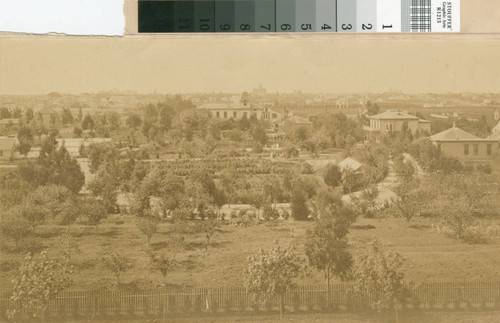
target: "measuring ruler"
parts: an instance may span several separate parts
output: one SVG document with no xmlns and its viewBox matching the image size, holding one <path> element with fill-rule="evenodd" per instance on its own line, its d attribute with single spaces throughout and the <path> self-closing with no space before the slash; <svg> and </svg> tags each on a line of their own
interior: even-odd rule
<svg viewBox="0 0 500 323">
<path fill-rule="evenodd" d="M 460 0 L 295 0 L 196 0 L 146 1 L 138 0 L 138 33 L 255 33 L 334 32 L 460 32 Z"/>
</svg>

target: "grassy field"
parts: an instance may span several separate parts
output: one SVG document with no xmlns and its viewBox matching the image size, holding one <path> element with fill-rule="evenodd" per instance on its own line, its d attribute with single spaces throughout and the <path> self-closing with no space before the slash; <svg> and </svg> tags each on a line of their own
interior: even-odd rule
<svg viewBox="0 0 500 323">
<path fill-rule="evenodd" d="M 500 265 L 500 241 L 498 237 L 485 244 L 473 245 L 453 240 L 433 231 L 430 220 L 420 218 L 408 223 L 402 219 L 387 218 L 389 219 L 359 219 L 352 229 L 349 236 L 354 250 L 376 237 L 390 249 L 400 253 L 406 258 L 405 268 L 407 279 L 418 282 L 431 281 L 495 281 L 499 279 L 498 272 Z M 240 286 L 244 284 L 243 274 L 246 258 L 260 247 L 268 248 L 277 242 L 282 245 L 292 245 L 296 247 L 297 252 L 305 258 L 303 246 L 306 238 L 306 231 L 314 226 L 314 222 L 300 222 L 289 220 L 276 223 L 268 223 L 246 227 L 222 226 L 215 235 L 207 253 L 203 234 L 192 234 L 186 237 L 186 248 L 175 257 L 183 265 L 167 276 L 167 284 L 181 286 Z M 114 278 L 103 265 L 102 258 L 112 251 L 117 251 L 133 260 L 134 268 L 122 275 L 122 282 L 138 287 L 148 287 L 160 284 L 161 276 L 157 273 L 150 273 L 147 252 L 149 248 L 156 250 L 169 250 L 167 241 L 173 225 L 166 223 L 162 223 L 159 231 L 152 239 L 149 247 L 145 237 L 137 230 L 133 218 L 128 215 L 112 215 L 99 228 L 97 234 L 94 228 L 80 225 L 71 226 L 69 234 L 79 247 L 73 251 L 73 258 L 76 263 L 72 289 L 96 289 L 111 285 Z M 1 237 L 0 290 L 7 290 L 11 288 L 11 280 L 23 258 L 26 250 L 41 250 L 48 247 L 52 253 L 58 251 L 67 228 L 46 225 L 38 228 L 35 234 L 27 238 L 20 244 L 24 252 L 15 250 L 13 241 Z M 310 274 L 300 280 L 300 284 L 323 284 L 323 274 L 311 268 Z"/>
</svg>

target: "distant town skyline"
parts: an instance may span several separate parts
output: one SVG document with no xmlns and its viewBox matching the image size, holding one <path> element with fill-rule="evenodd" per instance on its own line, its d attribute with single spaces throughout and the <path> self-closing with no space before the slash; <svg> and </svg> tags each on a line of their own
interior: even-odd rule
<svg viewBox="0 0 500 323">
<path fill-rule="evenodd" d="M 61 36 L 12 38 L 4 35 L 0 39 L 0 95 L 17 95 L 44 94 L 52 92 L 75 94 L 115 91 L 133 91 L 139 93 L 180 93 L 213 92 L 236 93 L 250 91 L 261 84 L 271 93 L 301 91 L 305 93 L 367 93 L 402 92 L 410 94 L 459 92 L 496 93 L 500 90 L 500 42 L 493 40 L 435 40 L 416 39 L 409 41 L 382 39 L 372 40 L 352 38 L 334 39 L 321 38 L 308 40 L 279 38 L 242 40 L 234 38 L 176 38 L 168 39 L 127 37 L 123 38 L 81 37 L 65 37 Z"/>
</svg>

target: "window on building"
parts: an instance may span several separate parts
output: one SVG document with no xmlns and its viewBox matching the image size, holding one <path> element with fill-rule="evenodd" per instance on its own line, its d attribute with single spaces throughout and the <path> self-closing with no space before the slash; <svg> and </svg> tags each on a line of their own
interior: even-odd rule
<svg viewBox="0 0 500 323">
<path fill-rule="evenodd" d="M 478 150 L 479 145 L 478 144 L 474 144 L 473 147 L 473 153 L 476 157 L 478 154 L 479 148 Z"/>
<path fill-rule="evenodd" d="M 218 110 L 216 113 L 216 117 L 219 118 L 220 117 L 220 113 Z"/>
<path fill-rule="evenodd" d="M 393 130 L 393 126 L 392 123 L 388 123 L 390 124 L 386 124 L 386 130 L 388 131 L 392 131 Z"/>
<path fill-rule="evenodd" d="M 488 155 L 490 156 L 492 152 L 492 146 L 491 144 L 487 144 L 487 155 Z"/>
<path fill-rule="evenodd" d="M 237 112 L 235 111 L 233 111 L 233 118 L 237 118 Z"/>
<path fill-rule="evenodd" d="M 3 156 L 3 152 L 4 151 L 0 150 L 0 156 Z"/>
<path fill-rule="evenodd" d="M 469 155 L 469 146 L 468 144 L 464 144 L 464 155 Z"/>
<path fill-rule="evenodd" d="M 227 113 L 228 112 L 224 111 L 224 116 L 225 120 L 227 117 Z"/>
</svg>

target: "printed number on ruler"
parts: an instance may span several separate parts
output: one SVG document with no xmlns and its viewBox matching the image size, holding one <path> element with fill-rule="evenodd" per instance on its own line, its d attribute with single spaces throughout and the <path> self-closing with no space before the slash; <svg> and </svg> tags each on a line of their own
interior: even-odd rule
<svg viewBox="0 0 500 323">
<path fill-rule="evenodd" d="M 460 32 L 460 0 L 192 0 L 184 0 L 156 1 L 138 0 L 138 32 L 143 33 L 238 32 L 243 33 L 266 32 Z"/>
</svg>

